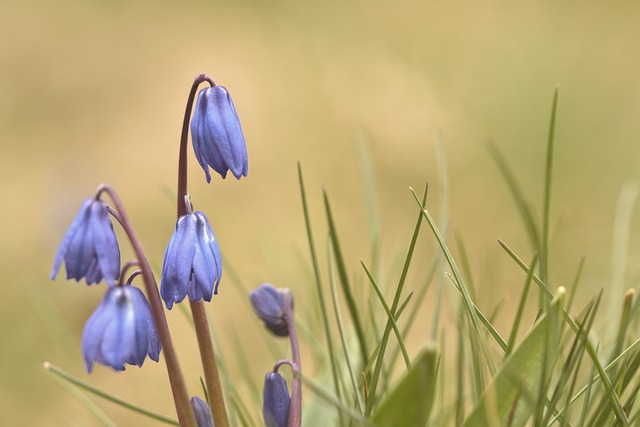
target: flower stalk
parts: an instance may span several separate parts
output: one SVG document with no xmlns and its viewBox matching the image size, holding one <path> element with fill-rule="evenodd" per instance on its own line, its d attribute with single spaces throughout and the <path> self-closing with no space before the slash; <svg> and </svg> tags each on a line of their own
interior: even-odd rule
<svg viewBox="0 0 640 427">
<path fill-rule="evenodd" d="M 196 421 L 189 403 L 189 397 L 184 379 L 171 338 L 166 318 L 154 276 L 141 244 L 117 194 L 109 185 L 103 184 L 98 187 L 96 198 L 100 197 L 102 193 L 106 193 L 111 199 L 118 214 L 117 219 L 121 224 L 132 246 L 142 274 L 147 296 L 151 307 L 151 311 L 157 328 L 166 361 L 167 369 L 178 418 L 180 425 L 188 427 L 197 427 Z"/>
<path fill-rule="evenodd" d="M 293 312 L 293 299 L 289 289 L 284 289 L 282 293 L 284 301 L 284 310 L 288 328 L 291 347 L 293 375 L 292 382 L 291 399 L 288 422 L 288 427 L 300 427 L 302 411 L 301 407 L 302 401 L 302 396 L 301 379 L 300 375 L 301 371 L 301 361 L 299 345 Z"/>
<path fill-rule="evenodd" d="M 203 301 L 189 301 L 192 314 L 208 393 L 213 420 L 216 427 L 229 427 L 229 423 L 224 402 L 224 398 L 218 369 L 207 315 Z M 196 92 L 199 85 L 206 81 L 212 86 L 216 85 L 206 74 L 199 74 L 194 81 L 188 97 L 181 135 L 179 152 L 177 202 L 177 219 L 188 213 L 185 201 L 187 194 L 187 149 L 190 118 Z"/>
</svg>

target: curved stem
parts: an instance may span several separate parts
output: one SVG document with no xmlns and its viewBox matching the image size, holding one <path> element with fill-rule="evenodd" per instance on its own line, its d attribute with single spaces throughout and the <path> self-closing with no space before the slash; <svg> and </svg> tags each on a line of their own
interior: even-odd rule
<svg viewBox="0 0 640 427">
<path fill-rule="evenodd" d="M 298 338 L 295 326 L 293 311 L 293 299 L 290 291 L 288 289 L 281 291 L 284 299 L 284 308 L 289 334 L 291 346 L 294 375 L 292 381 L 291 399 L 288 423 L 288 427 L 301 427 L 301 416 L 302 412 L 301 407 L 302 398 L 301 389 L 301 380 L 300 376 L 301 370 L 301 362 Z"/>
<path fill-rule="evenodd" d="M 203 301 L 190 301 L 190 304 L 202 362 L 206 385 L 210 401 L 210 406 L 215 427 L 230 427 L 226 411 L 218 369 L 206 311 Z M 206 81 L 212 86 L 216 84 L 206 74 L 200 74 L 195 79 L 190 91 L 185 110 L 181 135 L 179 154 L 178 173 L 177 206 L 177 218 L 189 213 L 191 207 L 187 194 L 187 152 L 189 125 L 194 100 L 198 85 Z"/>
<path fill-rule="evenodd" d="M 124 207 L 115 191 L 109 185 L 103 184 L 98 187 L 96 198 L 100 196 L 103 192 L 108 194 L 112 201 L 118 214 L 118 219 L 126 233 L 132 246 L 141 269 L 148 299 L 151 307 L 153 317 L 157 328 L 166 362 L 167 369 L 180 426 L 197 427 L 196 420 L 189 404 L 189 398 L 184 380 L 171 339 L 166 318 L 154 276 L 141 244 L 125 212 Z"/>
</svg>

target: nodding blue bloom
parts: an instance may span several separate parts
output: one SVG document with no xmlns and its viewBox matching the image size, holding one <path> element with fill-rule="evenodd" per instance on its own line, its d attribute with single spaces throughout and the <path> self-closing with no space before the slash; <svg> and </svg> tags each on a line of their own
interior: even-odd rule
<svg viewBox="0 0 640 427">
<path fill-rule="evenodd" d="M 246 145 L 240 122 L 232 100 L 226 88 L 219 85 L 202 89 L 199 93 L 191 124 L 191 130 L 193 146 L 197 160 L 205 172 L 207 181 L 211 181 L 209 166 L 225 178 L 229 169 L 238 180 L 242 176 L 247 176 L 248 170 L 248 162 Z"/>
<path fill-rule="evenodd" d="M 290 401 L 291 401 L 286 381 L 278 372 L 268 372 L 265 377 L 265 383 L 263 391 L 263 416 L 266 427 L 286 427 L 289 415 Z"/>
<path fill-rule="evenodd" d="M 257 315 L 264 323 L 267 328 L 276 336 L 285 337 L 289 335 L 287 321 L 284 309 L 285 302 L 281 293 L 271 284 L 266 283 L 253 290 L 250 294 L 250 299 L 254 310 Z"/>
<path fill-rule="evenodd" d="M 161 349 L 161 345 L 149 304 L 141 290 L 129 285 L 118 285 L 109 288 L 99 306 L 89 319 L 83 330 L 81 346 L 87 371 L 92 372 L 94 361 L 120 371 L 125 369 L 124 363 L 141 366 L 147 355 L 154 361 L 158 362 Z"/>
<path fill-rule="evenodd" d="M 210 301 L 213 293 L 217 295 L 222 271 L 222 265 L 220 252 L 216 238 L 204 213 L 199 211 L 181 216 L 177 222 L 175 231 L 166 249 L 163 265 L 161 283 L 161 295 L 168 309 L 172 308 L 173 304 L 182 301 L 187 294 L 192 301 L 202 300 Z"/>
<path fill-rule="evenodd" d="M 84 277 L 88 285 L 100 282 L 103 277 L 112 286 L 120 273 L 120 252 L 113 226 L 110 220 L 107 206 L 105 202 L 92 198 L 85 200 L 80 210 L 65 235 L 56 255 L 50 279 L 54 280 L 64 259 L 68 279 L 79 281 Z"/>
<path fill-rule="evenodd" d="M 190 400 L 190 404 L 193 410 L 195 415 L 196 421 L 198 427 L 214 427 L 211 410 L 205 401 L 197 396 L 193 396 Z"/>
</svg>

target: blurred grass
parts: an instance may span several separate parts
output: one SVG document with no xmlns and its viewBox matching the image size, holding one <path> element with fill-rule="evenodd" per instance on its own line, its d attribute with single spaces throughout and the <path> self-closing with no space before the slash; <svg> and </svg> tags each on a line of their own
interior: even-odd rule
<svg viewBox="0 0 640 427">
<path fill-rule="evenodd" d="M 620 190 L 626 182 L 639 182 L 640 94 L 638 41 L 640 5 L 634 2 L 562 4 L 546 1 L 523 5 L 504 1 L 451 5 L 412 1 L 298 2 L 287 0 L 265 3 L 254 1 L 191 2 L 30 0 L 0 3 L 0 194 L 4 200 L 0 276 L 5 291 L 0 306 L 0 425 L 98 425 L 93 417 L 42 372 L 44 359 L 151 408 L 171 408 L 168 393 L 144 393 L 143 382 L 156 390 L 167 386 L 162 363 L 116 375 L 103 368 L 89 377 L 82 373 L 79 339 L 82 326 L 104 290 L 48 279 L 53 255 L 68 224 L 83 199 L 103 180 L 118 188 L 151 257 L 159 264 L 173 227 L 174 208 L 162 189 L 174 186 L 179 125 L 189 84 L 198 72 L 205 71 L 231 91 L 243 123 L 250 155 L 250 172 L 246 181 L 206 184 L 192 157 L 191 191 L 196 208 L 206 210 L 225 254 L 249 287 L 266 280 L 295 291 L 314 280 L 308 265 L 300 266 L 298 253 L 306 259 L 307 246 L 296 173 L 296 161 L 303 163 L 313 225 L 319 237 L 326 229 L 322 212 L 321 186 L 329 192 L 349 275 L 364 284 L 356 260 L 371 253 L 364 217 L 367 203 L 357 165 L 356 129 L 369 147 L 378 190 L 382 276 L 402 251 L 415 222 L 415 204 L 407 188 L 437 181 L 435 135 L 441 130 L 447 155 L 449 178 L 449 229 L 463 236 L 480 306 L 495 307 L 498 291 L 507 303 L 499 318 L 509 323 L 519 302 L 508 283 L 522 283 L 521 275 L 495 242 L 499 237 L 517 249 L 525 248 L 528 242 L 515 207 L 486 146 L 489 141 L 499 147 L 537 211 L 543 206 L 541 177 L 550 103 L 556 83 L 561 87 L 562 99 L 558 114 L 549 246 L 552 283 L 570 283 L 583 255 L 587 260 L 581 286 L 587 296 L 611 281 L 611 231 Z M 222 345 L 231 345 L 230 330 L 242 330 L 239 341 L 247 353 L 266 348 L 249 318 L 249 311 L 227 276 L 210 311 Z M 628 287 L 638 285 L 640 245 L 633 236 L 640 219 L 631 215 L 628 263 L 622 278 Z M 198 390 L 198 363 L 193 336 L 184 334 L 179 343 L 192 390 Z M 117 425 L 128 425 L 129 412 L 103 406 Z M 314 310 L 313 294 L 295 297 L 300 311 Z M 180 313 L 170 313 L 170 322 L 174 330 L 188 327 Z M 253 377 L 260 381 L 271 361 L 256 364 Z M 433 248 L 423 243 L 419 254 L 428 265 Z M 444 313 L 443 322 L 452 328 L 452 314 Z M 431 316 L 419 317 L 428 332 Z M 238 365 L 230 364 L 227 368 L 237 376 Z M 414 332 L 415 342 L 427 337 Z M 432 207 L 440 197 L 433 191 Z"/>
</svg>

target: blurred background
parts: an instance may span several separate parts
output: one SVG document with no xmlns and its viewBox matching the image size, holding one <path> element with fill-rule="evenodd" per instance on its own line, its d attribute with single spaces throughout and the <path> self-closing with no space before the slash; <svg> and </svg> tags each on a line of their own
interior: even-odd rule
<svg viewBox="0 0 640 427">
<path fill-rule="evenodd" d="M 0 285 L 0 425 L 73 426 L 100 425 L 90 412 L 48 376 L 41 365 L 46 360 L 92 383 L 168 415 L 173 414 L 163 361 L 117 374 L 98 366 L 90 377 L 84 371 L 79 345 L 82 328 L 104 293 L 104 285 L 91 287 L 48 277 L 57 246 L 81 204 L 104 181 L 118 190 L 154 265 L 159 266 L 175 223 L 174 191 L 179 134 L 186 98 L 194 76 L 203 71 L 230 90 L 243 124 L 249 152 L 249 177 L 240 181 L 215 179 L 208 186 L 190 150 L 190 191 L 195 207 L 208 213 L 226 260 L 249 289 L 265 281 L 293 289 L 302 321 L 314 313 L 308 252 L 295 163 L 302 162 L 319 252 L 324 253 L 326 230 L 321 190 L 328 191 L 351 273 L 362 278 L 358 259 L 369 260 L 371 254 L 360 152 L 369 153 L 377 192 L 382 246 L 382 270 L 396 281 L 398 260 L 405 252 L 417 212 L 409 187 L 421 189 L 427 179 L 432 186 L 428 204 L 438 220 L 442 198 L 436 143 L 440 132 L 448 169 L 449 230 L 464 239 L 478 294 L 478 306 L 489 311 L 501 302 L 508 323 L 524 278 L 495 241 L 502 238 L 529 260 L 531 253 L 515 206 L 487 148 L 493 142 L 504 154 L 536 212 L 541 211 L 546 140 L 554 88 L 560 88 L 551 223 L 551 286 L 569 285 L 583 256 L 587 258 L 580 290 L 584 301 L 611 282 L 612 227 L 621 188 L 640 182 L 640 49 L 640 5 L 636 2 L 511 2 L 336 1 L 244 0 L 211 2 L 34 0 L 0 2 L 0 195 L 3 201 Z M 247 374 L 259 384 L 273 362 L 256 357 L 264 347 L 261 327 L 252 319 L 243 290 L 227 274 L 209 310 L 234 376 L 241 376 L 234 352 L 244 351 L 254 370 Z M 195 340 L 179 310 L 171 311 L 169 319 L 192 393 L 199 392 L 199 364 Z M 625 286 L 635 286 L 640 273 L 639 214 L 632 215 Z M 433 253 L 433 237 L 424 229 L 410 289 L 416 285 Z M 158 425 L 103 401 L 96 400 L 118 425 Z M 413 350 L 429 337 L 418 330 L 412 336 Z M 426 310 L 422 324 L 428 332 L 431 319 Z M 622 299 L 605 291 L 605 301 Z M 132 253 L 121 239 L 125 258 Z M 239 380 L 240 390 L 252 391 Z"/>
</svg>

